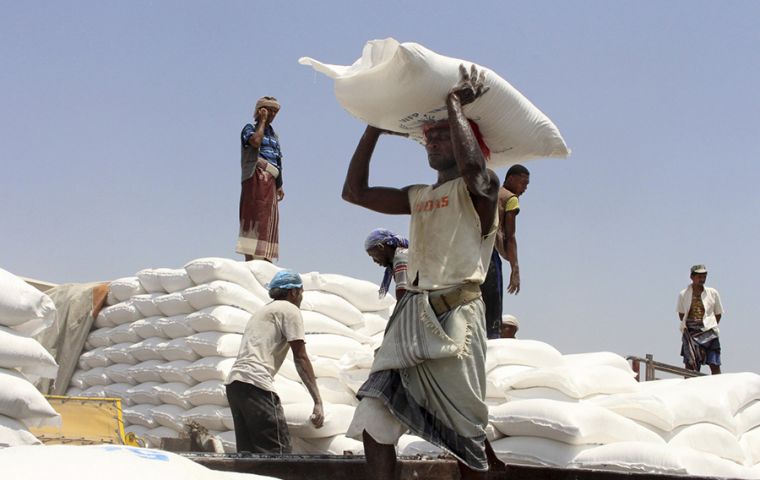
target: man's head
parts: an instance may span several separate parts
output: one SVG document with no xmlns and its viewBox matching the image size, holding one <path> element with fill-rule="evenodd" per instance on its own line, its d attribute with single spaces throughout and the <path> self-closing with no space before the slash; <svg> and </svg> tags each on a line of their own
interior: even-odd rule
<svg viewBox="0 0 760 480">
<path fill-rule="evenodd" d="M 512 165 L 507 172 L 503 186 L 508 190 L 518 196 L 522 195 L 527 189 L 529 182 L 530 174 L 527 168 L 520 164 Z"/>
<path fill-rule="evenodd" d="M 425 138 L 425 146 L 428 156 L 429 165 L 434 169 L 438 171 L 447 170 L 456 166 L 456 160 L 454 156 L 454 149 L 452 141 L 450 124 L 448 119 L 428 123 L 423 126 L 423 134 Z M 481 151 L 486 159 L 490 156 L 490 152 L 484 140 L 476 123 L 470 120 L 469 124 L 477 141 L 479 147 Z"/>
<path fill-rule="evenodd" d="M 706 282 L 707 274 L 707 270 L 705 265 L 699 264 L 691 267 L 690 272 L 690 276 L 693 285 L 698 286 L 704 286 Z"/>
<path fill-rule="evenodd" d="M 373 260 L 377 264 L 383 267 L 387 267 L 391 266 L 395 255 L 396 248 L 401 247 L 408 248 L 408 240 L 395 234 L 392 231 L 384 229 L 374 229 L 368 236 L 365 241 L 365 249 L 367 253 Z"/>
<path fill-rule="evenodd" d="M 266 109 L 268 113 L 267 118 L 267 124 L 271 124 L 276 116 L 280 109 L 280 105 L 275 97 L 268 96 L 264 96 L 259 99 L 256 103 L 254 110 L 254 119 L 259 122 L 259 112 L 261 108 Z"/>
<path fill-rule="evenodd" d="M 516 334 L 519 329 L 519 323 L 516 317 L 512 315 L 505 315 L 502 317 L 501 338 L 516 338 Z"/>
<path fill-rule="evenodd" d="M 303 296 L 303 285 L 302 280 L 299 274 L 290 270 L 281 270 L 274 275 L 268 286 L 269 290 L 269 295 L 272 299 L 289 301 L 298 307 L 300 307 Z"/>
</svg>

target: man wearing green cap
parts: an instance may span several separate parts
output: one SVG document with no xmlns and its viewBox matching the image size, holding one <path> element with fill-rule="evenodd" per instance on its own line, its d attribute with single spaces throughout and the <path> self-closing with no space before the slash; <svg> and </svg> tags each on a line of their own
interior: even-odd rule
<svg viewBox="0 0 760 480">
<path fill-rule="evenodd" d="M 680 327 L 682 334 L 682 345 L 681 352 L 686 370 L 700 371 L 701 365 L 708 364 L 712 374 L 721 374 L 721 350 L 718 325 L 722 317 L 723 309 L 718 291 L 713 288 L 705 286 L 707 275 L 707 270 L 705 265 L 698 264 L 691 267 L 690 272 L 691 284 L 679 293 L 677 311 L 680 321 Z"/>
<path fill-rule="evenodd" d="M 307 353 L 304 341 L 304 329 L 300 306 L 303 295 L 303 284 L 299 274 L 288 270 L 282 270 L 275 275 L 269 285 L 269 295 L 273 300 L 252 316 L 245 329 L 237 359 L 233 365 L 226 381 L 226 392 L 234 422 L 237 451 L 244 452 L 284 454 L 292 451 L 289 433 L 280 400 L 274 388 L 274 376 L 279 370 L 288 352 L 288 348 L 292 349 L 297 372 L 314 400 L 314 407 L 311 420 L 315 427 L 320 428 L 324 419 L 323 408 L 313 369 Z"/>
</svg>

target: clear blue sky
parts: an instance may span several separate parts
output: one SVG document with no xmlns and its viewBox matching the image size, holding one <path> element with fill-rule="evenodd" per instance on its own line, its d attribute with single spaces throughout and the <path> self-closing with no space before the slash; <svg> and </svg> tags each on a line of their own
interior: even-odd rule
<svg viewBox="0 0 760 480">
<path fill-rule="evenodd" d="M 523 292 L 506 300 L 505 310 L 521 318 L 521 337 L 547 341 L 566 353 L 611 349 L 623 355 L 653 353 L 657 359 L 679 363 L 675 295 L 688 284 L 688 266 L 704 262 L 711 271 L 707 282 L 720 290 L 726 309 L 722 331 L 724 371 L 757 370 L 758 297 L 755 279 L 760 221 L 757 183 L 760 178 L 760 28 L 760 3 L 751 1 L 585 2 L 258 2 L 142 1 L 12 2 L 0 3 L 0 144 L 1 266 L 17 274 L 60 283 L 115 279 L 146 267 L 178 267 L 199 256 L 235 257 L 239 188 L 239 133 L 259 95 L 275 95 L 284 105 L 276 123 L 284 148 L 286 198 L 281 205 L 281 265 L 303 271 L 333 272 L 378 281 L 382 275 L 361 249 L 367 231 L 380 225 L 406 233 L 407 218 L 381 216 L 344 203 L 339 194 L 346 166 L 364 126 L 338 106 L 328 79 L 296 63 L 304 55 L 335 64 L 352 64 L 367 40 L 387 37 L 418 42 L 437 52 L 481 63 L 500 73 L 554 120 L 574 153 L 569 160 L 537 160 L 527 164 L 533 175 L 517 222 Z M 372 183 L 398 186 L 434 180 L 421 147 L 403 138 L 383 138 L 373 163 Z"/>
</svg>

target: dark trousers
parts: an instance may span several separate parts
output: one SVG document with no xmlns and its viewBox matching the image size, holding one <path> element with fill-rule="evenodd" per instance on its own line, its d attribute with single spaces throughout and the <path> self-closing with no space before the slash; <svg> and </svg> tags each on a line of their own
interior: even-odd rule
<svg viewBox="0 0 760 480">
<path fill-rule="evenodd" d="M 483 300 L 485 305 L 485 324 L 488 339 L 500 338 L 501 332 L 503 305 L 503 292 L 502 261 L 496 249 L 494 249 L 492 253 L 488 271 L 484 283 L 480 285 Z"/>
<path fill-rule="evenodd" d="M 291 453 L 292 449 L 290 437 L 281 403 L 277 394 L 259 388 L 249 383 L 235 381 L 226 386 L 227 397 L 233 417 L 235 430 L 237 452 L 244 452 L 276 454 Z"/>
</svg>

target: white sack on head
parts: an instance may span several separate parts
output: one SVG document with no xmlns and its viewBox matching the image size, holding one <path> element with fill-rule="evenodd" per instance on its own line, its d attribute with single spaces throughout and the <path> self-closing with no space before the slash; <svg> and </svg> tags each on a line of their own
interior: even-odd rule
<svg viewBox="0 0 760 480">
<path fill-rule="evenodd" d="M 400 43 L 391 38 L 366 42 L 361 58 L 350 66 L 328 65 L 307 57 L 299 58 L 299 63 L 309 66 L 333 79 L 335 95 L 342 107 L 364 122 L 380 128 L 404 133 L 422 144 L 422 127 L 426 122 L 447 118 L 446 97 L 451 88 L 459 82 L 460 76 L 459 68 L 463 63 L 469 72 L 472 62 L 440 55 L 416 43 Z M 470 105 L 463 106 L 465 115 L 476 122 L 491 152 L 491 166 L 504 166 L 539 157 L 566 157 L 570 152 L 553 122 L 510 84 L 490 69 L 478 66 L 485 74 L 485 85 L 491 89 Z"/>
</svg>

